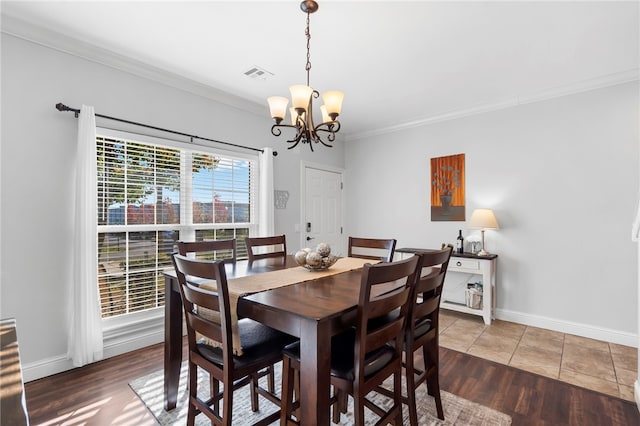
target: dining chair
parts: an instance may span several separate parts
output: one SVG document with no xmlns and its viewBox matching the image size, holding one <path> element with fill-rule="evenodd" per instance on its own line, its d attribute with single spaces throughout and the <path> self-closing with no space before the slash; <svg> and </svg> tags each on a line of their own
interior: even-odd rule
<svg viewBox="0 0 640 426">
<path fill-rule="evenodd" d="M 246 318 L 238 320 L 238 328 L 243 346 L 243 353 L 240 357 L 233 354 L 230 303 L 224 262 L 194 259 L 175 253 L 172 258 L 178 279 L 186 319 L 188 343 L 189 383 L 189 403 L 187 419 L 187 426 L 193 426 L 197 415 L 203 413 L 214 425 L 232 425 L 233 391 L 250 384 L 252 411 L 258 411 L 258 394 L 279 406 L 281 401 L 275 394 L 261 387 L 258 382 L 259 378 L 267 374 L 267 368 L 281 361 L 283 347 L 295 341 L 293 337 Z M 204 400 L 198 396 L 198 367 L 206 371 L 210 374 L 210 399 Z M 217 291 L 205 290 L 191 283 L 204 280 L 215 280 Z M 281 414 L 279 410 L 258 421 L 255 425 L 267 425 L 278 419 Z M 196 333 L 205 337 L 207 340 L 196 339 Z M 221 381 L 224 389 L 218 389 Z M 220 400 L 222 400 L 222 412 L 220 412 Z"/>
<path fill-rule="evenodd" d="M 245 238 L 245 241 L 250 263 L 256 260 L 270 258 L 276 258 L 281 257 L 284 261 L 287 255 L 286 244 L 286 235 L 280 235 L 279 236 L 261 237 L 249 237 Z"/>
<path fill-rule="evenodd" d="M 354 402 L 354 419 L 356 425 L 364 425 L 365 407 L 381 418 L 376 424 L 386 424 L 393 422 L 398 425 L 402 424 L 402 391 L 401 386 L 402 364 L 402 338 L 409 306 L 410 295 L 418 269 L 419 258 L 414 256 L 407 259 L 395 262 L 364 265 L 361 277 L 359 298 L 355 323 L 353 327 L 333 337 L 331 343 L 331 365 L 330 382 L 334 389 L 334 395 L 331 400 L 332 404 L 338 403 L 341 395 L 352 395 Z M 293 413 L 299 404 L 293 400 L 293 384 L 300 367 L 300 343 L 296 342 L 285 347 L 283 351 L 283 363 L 281 425 L 298 424 L 293 418 Z M 387 379 L 393 375 L 393 404 L 386 410 L 366 397 Z"/>
<path fill-rule="evenodd" d="M 396 239 L 377 239 L 367 238 L 349 237 L 348 250 L 348 256 L 375 260 L 380 260 L 384 262 L 391 262 L 393 259 L 396 243 Z"/>
<path fill-rule="evenodd" d="M 403 402 L 409 407 L 410 426 L 418 426 L 417 411 L 416 390 L 422 383 L 426 383 L 428 394 L 434 397 L 438 418 L 444 421 L 444 414 L 441 399 L 439 383 L 439 312 L 440 300 L 452 249 L 448 247 L 440 250 L 417 252 L 415 257 L 419 258 L 418 268 L 420 274 L 412 291 L 407 321 L 404 334 L 404 366 L 407 390 L 407 396 L 403 398 Z M 421 370 L 415 366 L 414 353 L 422 348 L 424 366 Z M 380 393 L 385 393 L 389 396 L 392 392 L 379 389 Z"/>
<path fill-rule="evenodd" d="M 224 240 L 211 240 L 191 242 L 178 241 L 177 246 L 179 254 L 185 256 L 193 253 L 195 258 L 199 258 L 207 260 L 221 260 L 225 263 L 235 264 L 237 260 L 237 246 L 236 239 L 226 239 Z M 269 392 L 274 392 L 275 386 L 275 373 L 273 367 L 268 367 L 267 382 Z M 203 336 L 197 336 L 198 339 Z"/>
<path fill-rule="evenodd" d="M 209 260 L 221 260 L 225 263 L 231 263 L 235 264 L 237 259 L 237 254 L 236 239 L 226 239 L 224 240 L 214 240 L 190 242 L 180 241 L 177 242 L 178 251 L 180 255 L 186 256 L 190 253 L 195 253 L 196 257 Z"/>
</svg>

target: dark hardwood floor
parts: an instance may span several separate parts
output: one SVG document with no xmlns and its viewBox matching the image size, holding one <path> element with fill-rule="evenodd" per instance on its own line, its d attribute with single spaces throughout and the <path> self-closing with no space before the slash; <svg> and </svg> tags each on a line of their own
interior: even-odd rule
<svg viewBox="0 0 640 426">
<path fill-rule="evenodd" d="M 606 395 L 448 349 L 441 348 L 441 388 L 467 399 L 511 415 L 513 419 L 513 425 L 574 425 L 579 426 L 640 425 L 640 414 L 634 403 Z M 159 344 L 26 384 L 27 407 L 32 425 L 131 425 L 140 426 L 157 424 L 154 419 L 128 385 L 129 381 L 162 368 L 163 362 L 163 345 Z"/>
</svg>

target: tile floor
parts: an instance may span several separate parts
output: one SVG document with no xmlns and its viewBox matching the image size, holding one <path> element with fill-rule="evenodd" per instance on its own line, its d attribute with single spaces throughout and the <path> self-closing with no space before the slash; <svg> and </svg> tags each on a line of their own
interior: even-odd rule
<svg viewBox="0 0 640 426">
<path fill-rule="evenodd" d="M 633 387 L 637 376 L 638 352 L 636 348 L 595 340 L 529 326 L 497 320 L 493 321 L 489 327 L 484 324 L 481 317 L 440 309 L 440 342 L 441 346 L 528 371 L 625 399 L 630 401 L 634 400 Z"/>
</svg>

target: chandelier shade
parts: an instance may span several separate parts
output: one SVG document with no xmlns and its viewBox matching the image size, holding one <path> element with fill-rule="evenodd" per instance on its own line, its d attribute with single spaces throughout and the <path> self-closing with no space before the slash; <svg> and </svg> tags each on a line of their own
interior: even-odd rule
<svg viewBox="0 0 640 426">
<path fill-rule="evenodd" d="M 340 123 L 337 119 L 341 112 L 344 93 L 336 90 L 327 91 L 321 96 L 324 103 L 320 108 L 322 121 L 318 125 L 314 125 L 313 100 L 319 98 L 320 94 L 310 86 L 309 79 L 311 66 L 310 57 L 310 14 L 318 10 L 318 4 L 313 0 L 305 0 L 300 5 L 301 10 L 307 14 L 305 35 L 307 39 L 307 60 L 305 68 L 307 75 L 307 84 L 290 85 L 291 103 L 290 112 L 291 124 L 284 124 L 289 99 L 281 96 L 272 96 L 267 99 L 271 116 L 275 123 L 271 128 L 271 132 L 275 137 L 282 134 L 281 128 L 289 128 L 294 130 L 295 134 L 292 139 L 286 141 L 291 144 L 288 149 L 295 148 L 299 143 L 308 144 L 313 152 L 313 143 L 320 143 L 325 146 L 332 147 L 331 143 L 335 140 L 335 135 L 340 129 Z"/>
<path fill-rule="evenodd" d="M 285 97 L 279 96 L 273 96 L 268 98 L 268 102 L 270 109 L 270 113 L 274 120 L 278 123 L 283 120 L 286 114 L 286 111 L 289 100 Z"/>
</svg>

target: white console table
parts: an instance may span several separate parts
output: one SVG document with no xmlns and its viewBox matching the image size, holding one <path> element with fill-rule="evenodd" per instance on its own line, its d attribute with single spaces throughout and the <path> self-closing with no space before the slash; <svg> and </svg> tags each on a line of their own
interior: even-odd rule
<svg viewBox="0 0 640 426">
<path fill-rule="evenodd" d="M 485 256 L 480 256 L 469 253 L 453 253 L 450 259 L 447 271 L 481 276 L 483 285 L 483 305 L 482 309 L 474 309 L 469 307 L 464 303 L 454 302 L 443 297 L 441 301 L 441 307 L 447 309 L 482 316 L 485 324 L 489 325 L 495 317 L 496 295 L 496 277 L 497 255 L 493 254 Z M 418 251 L 428 251 L 428 249 L 404 248 L 394 250 L 400 259 L 406 258 Z M 445 277 L 445 288 L 447 280 Z"/>
</svg>

